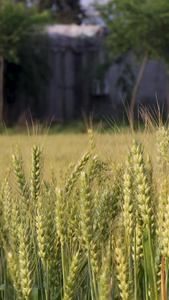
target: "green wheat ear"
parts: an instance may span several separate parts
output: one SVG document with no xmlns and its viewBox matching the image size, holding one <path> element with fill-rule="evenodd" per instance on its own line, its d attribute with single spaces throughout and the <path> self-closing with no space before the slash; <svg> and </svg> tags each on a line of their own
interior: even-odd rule
<svg viewBox="0 0 169 300">
<path fill-rule="evenodd" d="M 123 192 L 124 196 L 124 201 L 122 209 L 123 217 L 123 223 L 125 231 L 125 242 L 128 253 L 130 256 L 131 240 L 132 242 L 133 233 L 134 217 L 133 212 L 134 208 L 133 203 L 133 189 L 132 180 L 133 182 L 132 169 L 130 159 L 131 159 L 131 155 L 129 154 L 127 158 L 126 165 L 126 170 L 124 173 L 124 185 Z"/>
<path fill-rule="evenodd" d="M 94 137 L 93 129 L 91 128 L 89 128 L 87 132 L 89 137 L 90 145 L 92 153 L 94 150 L 95 152 L 96 147 Z"/>
<path fill-rule="evenodd" d="M 69 272 L 67 280 L 66 288 L 65 289 L 65 293 L 63 299 L 64 300 L 71 300 L 75 299 L 75 295 L 77 287 L 76 286 L 76 282 L 78 278 L 79 274 L 80 266 L 81 262 L 80 253 L 78 252 L 74 254 L 70 265 Z"/>
<path fill-rule="evenodd" d="M 31 185 L 30 190 L 31 188 L 31 194 L 33 199 L 36 203 L 38 197 L 40 193 L 41 179 L 41 170 L 42 164 L 41 166 L 42 153 L 42 149 L 39 147 L 35 145 L 32 149 L 32 157 L 31 174 Z"/>
<path fill-rule="evenodd" d="M 33 287 L 33 272 L 32 259 L 33 261 L 32 254 L 32 247 L 30 237 L 30 232 L 29 234 L 30 228 L 22 224 L 21 225 L 19 229 L 19 237 L 20 241 L 19 250 L 19 259 L 20 277 L 20 281 L 22 293 L 25 299 L 26 300 L 28 300 Z"/>
<path fill-rule="evenodd" d="M 169 210 L 168 212 L 169 206 L 169 195 L 167 198 L 167 201 L 165 205 L 165 208 L 163 220 L 163 224 L 162 239 L 162 243 L 163 249 L 162 251 L 164 255 L 168 260 L 169 256 L 169 233 L 167 229 L 169 228 Z"/>
<path fill-rule="evenodd" d="M 145 165 L 143 154 L 142 144 L 140 144 L 135 141 L 132 148 L 133 158 L 133 162 L 135 178 L 137 188 L 136 193 L 136 197 L 138 204 L 136 214 L 138 217 L 138 221 L 141 225 L 142 235 L 142 239 L 144 259 L 144 265 L 145 277 L 149 279 L 149 285 L 146 280 L 145 289 L 148 296 L 148 289 L 150 289 L 150 294 L 153 299 L 157 299 L 158 295 L 157 294 L 157 283 L 155 271 L 155 261 L 153 249 L 154 228 L 153 212 L 152 214 L 153 203 L 151 197 L 151 189 L 149 184 L 148 175 Z"/>
<path fill-rule="evenodd" d="M 100 185 L 102 185 L 100 184 L 104 182 L 103 174 L 104 176 L 104 165 L 102 161 L 101 160 L 98 155 L 95 154 L 92 158 L 89 166 L 89 173 L 88 171 L 89 176 L 89 180 L 92 182 L 96 177 L 98 180 L 98 184 Z"/>
<path fill-rule="evenodd" d="M 12 162 L 16 180 L 19 190 L 20 198 L 19 196 L 20 206 L 20 215 L 24 223 L 26 220 L 27 216 L 29 213 L 31 204 L 30 201 L 30 191 L 29 186 L 26 180 L 25 176 L 25 172 L 24 172 L 22 156 L 21 155 L 19 149 L 17 150 L 17 154 L 12 156 Z"/>
<path fill-rule="evenodd" d="M 46 242 L 47 238 L 46 233 L 46 221 L 44 211 L 44 206 L 45 204 L 43 200 L 42 196 L 39 196 L 37 200 L 37 206 L 36 223 L 37 240 L 38 246 L 38 252 L 43 264 L 44 268 L 45 268 L 47 256 L 47 247 Z"/>
<path fill-rule="evenodd" d="M 163 173 L 165 171 L 166 167 L 169 162 L 168 158 L 169 146 L 169 132 L 164 126 L 160 126 L 157 131 L 156 133 L 156 137 L 157 153 L 157 159 L 160 170 Z"/>
<path fill-rule="evenodd" d="M 16 155 L 12 155 L 12 162 L 16 179 L 19 189 L 20 195 L 22 196 L 26 199 L 28 199 L 30 194 L 29 192 L 29 188 L 25 178 L 25 174 L 23 166 L 23 160 L 19 150 L 18 148 Z"/>
<path fill-rule="evenodd" d="M 87 249 L 90 249 L 93 236 L 93 211 L 94 213 L 93 208 L 94 207 L 93 200 L 93 196 L 91 192 L 91 188 L 89 183 L 89 179 L 86 173 L 82 171 L 81 176 L 81 188 L 80 192 L 81 204 L 81 225 L 83 236 L 84 239 L 86 243 Z"/>
<path fill-rule="evenodd" d="M 62 190 L 58 188 L 56 188 L 56 225 L 57 233 L 60 238 L 61 242 L 61 244 L 65 244 L 64 243 L 67 237 L 67 229 L 66 222 L 65 209 L 66 205 L 65 202 L 65 198 L 64 194 Z"/>
<path fill-rule="evenodd" d="M 12 200 L 12 191 L 11 187 L 9 183 L 8 177 L 8 175 L 6 179 L 5 177 L 5 180 L 1 188 L 1 205 L 2 209 L 1 218 L 3 221 L 2 228 L 3 226 L 2 231 L 4 235 L 7 234 L 8 236 L 9 232 L 8 231 L 10 230 L 11 218 Z"/>
<path fill-rule="evenodd" d="M 21 285 L 20 274 L 18 266 L 18 260 L 16 260 L 16 253 L 8 252 L 7 255 L 7 263 L 8 263 L 7 267 L 9 271 L 15 291 L 18 297 L 18 299 L 23 299 L 23 297 Z"/>
<path fill-rule="evenodd" d="M 151 220 L 152 210 L 150 192 L 150 188 L 148 180 L 147 169 L 146 171 L 145 164 L 143 154 L 142 144 L 140 144 L 135 141 L 134 140 L 134 144 L 131 150 L 133 155 L 133 163 L 135 180 L 137 188 L 136 195 L 138 206 L 138 213 L 140 216 L 143 222 L 143 224 L 149 228 L 151 227 Z"/>
<path fill-rule="evenodd" d="M 106 252 L 104 248 L 104 251 L 102 251 L 106 253 L 102 254 L 102 266 L 100 271 L 98 283 L 99 285 L 99 299 L 104 300 L 110 299 L 110 295 L 112 291 L 111 292 L 112 286 L 111 280 L 112 264 L 112 249 L 110 241 L 108 241 L 108 243 L 106 247 Z"/>
<path fill-rule="evenodd" d="M 130 290 L 130 286 L 128 270 L 127 259 L 125 255 L 125 250 L 121 240 L 120 238 L 117 242 L 115 249 L 116 261 L 117 276 L 119 289 L 120 291 L 120 295 L 122 300 L 129 300 L 131 299 Z"/>
<path fill-rule="evenodd" d="M 74 185 L 79 177 L 80 177 L 80 175 L 84 167 L 87 163 L 91 156 L 91 154 L 87 152 L 88 153 L 85 153 L 83 157 L 81 159 L 77 164 L 72 172 L 68 178 L 65 184 L 64 191 L 67 197 L 68 196 L 69 196 L 74 186 Z"/>
</svg>

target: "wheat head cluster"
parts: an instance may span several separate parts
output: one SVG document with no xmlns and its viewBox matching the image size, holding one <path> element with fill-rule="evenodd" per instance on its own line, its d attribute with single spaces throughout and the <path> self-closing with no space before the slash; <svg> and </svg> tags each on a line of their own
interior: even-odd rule
<svg viewBox="0 0 169 300">
<path fill-rule="evenodd" d="M 96 150 L 92 131 L 89 132 L 92 147 L 85 153 L 77 164 L 71 164 L 59 180 L 53 175 L 47 181 L 43 175 L 43 150 L 36 144 L 32 149 L 31 174 L 29 181 L 26 177 L 21 153 L 19 149 L 12 157 L 12 171 L 7 173 L 0 190 L 0 300 L 116 300 L 146 300 L 169 299 L 168 283 L 169 253 L 169 129 L 161 125 L 156 132 L 156 165 L 155 167 L 151 157 L 146 157 L 143 144 L 135 140 L 130 146 L 124 163 L 115 164 L 109 160 L 101 159 Z"/>
</svg>

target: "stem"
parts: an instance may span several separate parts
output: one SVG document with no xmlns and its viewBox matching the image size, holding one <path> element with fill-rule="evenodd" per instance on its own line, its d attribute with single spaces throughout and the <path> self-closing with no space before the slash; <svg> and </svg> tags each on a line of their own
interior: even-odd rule
<svg viewBox="0 0 169 300">
<path fill-rule="evenodd" d="M 147 261 L 146 255 L 146 251 L 144 243 L 143 242 L 143 247 L 144 251 L 143 249 L 144 253 L 144 274 L 145 272 L 144 276 L 145 288 L 145 299 L 148 300 L 149 299 L 148 290 L 149 292 L 148 283 L 148 279 L 147 268 L 146 259 Z"/>
<path fill-rule="evenodd" d="M 158 299 L 157 284 L 156 280 L 156 276 L 154 262 L 153 252 L 152 248 L 151 233 L 149 228 L 148 231 L 148 238 L 151 255 L 150 257 L 151 259 L 152 271 L 153 275 L 153 279 L 154 291 L 155 299 L 159 300 Z"/>
<path fill-rule="evenodd" d="M 43 277 L 42 264 L 40 258 L 39 261 L 37 260 L 39 259 L 35 260 L 38 262 L 38 267 L 37 271 L 38 269 L 38 287 L 40 288 L 41 292 L 41 294 L 42 300 L 44 300 L 44 292 L 43 281 Z"/>
<path fill-rule="evenodd" d="M 150 298 L 154 300 L 158 300 L 158 296 L 157 287 L 156 277 L 154 261 L 154 257 L 153 253 L 151 235 L 150 229 L 147 225 L 147 227 L 145 227 L 143 237 L 143 248 L 145 267 L 145 274 L 148 278 L 150 293 Z"/>
<path fill-rule="evenodd" d="M 165 259 L 163 254 L 162 258 L 161 271 L 161 290 L 162 300 L 166 300 L 165 293 Z"/>
<path fill-rule="evenodd" d="M 91 295 L 91 299 L 94 300 L 95 299 L 94 294 L 95 296 L 93 283 L 92 272 L 90 260 L 90 250 L 88 250 L 88 265 L 89 275 L 90 281 Z"/>
<path fill-rule="evenodd" d="M 131 128 L 133 129 L 134 117 L 134 108 L 136 97 L 137 92 L 141 81 L 144 73 L 148 58 L 149 54 L 149 50 L 147 50 L 144 55 L 140 70 L 139 71 L 138 76 L 133 89 L 132 94 L 130 106 L 129 111 L 129 119 Z"/>
<path fill-rule="evenodd" d="M 96 294 L 96 298 L 98 298 L 97 295 L 97 284 L 96 277 L 93 271 L 92 272 L 93 284 L 94 292 L 95 296 Z"/>
<path fill-rule="evenodd" d="M 165 292 L 166 298 L 168 295 L 168 262 L 169 261 L 165 260 Z"/>
<path fill-rule="evenodd" d="M 4 60 L 2 56 L 0 56 L 0 124 L 2 124 L 3 120 L 3 84 L 4 68 Z"/>
<path fill-rule="evenodd" d="M 136 232 L 135 230 L 134 237 L 134 300 L 138 300 L 138 264 L 136 258 Z"/>
<path fill-rule="evenodd" d="M 49 300 L 50 299 L 49 286 L 49 280 L 48 265 L 48 260 L 46 263 L 46 269 L 45 267 L 46 271 L 46 283 L 45 296 L 46 300 Z"/>
<path fill-rule="evenodd" d="M 63 241 L 61 241 L 61 249 L 62 265 L 63 281 L 63 292 L 65 296 L 66 284 L 67 286 L 68 270 L 67 260 L 66 249 L 66 243 L 63 239 Z"/>
<path fill-rule="evenodd" d="M 125 238 L 126 250 L 128 259 L 129 273 L 129 281 L 132 282 L 133 276 L 133 271 L 132 273 L 133 268 L 132 261 L 131 244 L 131 240 L 126 236 Z"/>
<path fill-rule="evenodd" d="M 167 70 L 167 121 L 169 121 L 169 74 Z"/>
</svg>

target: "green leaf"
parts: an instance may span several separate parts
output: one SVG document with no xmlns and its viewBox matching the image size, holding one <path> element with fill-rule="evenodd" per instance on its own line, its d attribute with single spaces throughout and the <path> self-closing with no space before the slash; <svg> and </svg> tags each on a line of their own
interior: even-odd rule
<svg viewBox="0 0 169 300">
<path fill-rule="evenodd" d="M 169 67 L 169 57 L 168 53 L 169 41 L 169 34 L 168 30 L 169 20 L 168 14 L 169 8 L 169 4 L 168 0 L 151 0 L 147 1 L 129 0 L 109 0 L 108 4 L 97 6 L 108 27 L 110 32 L 106 38 L 108 47 L 110 54 L 115 55 L 122 55 L 127 54 L 130 49 L 135 53 L 137 59 L 148 50 L 150 54 L 152 59 L 156 59 L 161 60 Z M 139 57 L 138 56 L 138 51 L 139 53 Z"/>
<path fill-rule="evenodd" d="M 5 284 L 1 284 L 0 286 L 0 290 L 3 291 L 5 290 Z"/>
<path fill-rule="evenodd" d="M 146 267 L 145 273 L 147 274 L 150 291 L 150 299 L 158 300 L 157 284 L 155 270 L 154 256 L 152 247 L 152 243 L 150 229 L 146 227 L 144 230 L 143 241 L 143 248 L 145 264 L 145 269 Z"/>
<path fill-rule="evenodd" d="M 30 297 L 30 300 L 41 300 L 41 292 L 39 288 L 38 287 L 34 287 L 32 290 Z"/>
<path fill-rule="evenodd" d="M 63 291 L 61 290 L 57 293 L 56 298 L 56 300 L 61 300 L 62 299 L 62 295 L 61 297 Z"/>
</svg>

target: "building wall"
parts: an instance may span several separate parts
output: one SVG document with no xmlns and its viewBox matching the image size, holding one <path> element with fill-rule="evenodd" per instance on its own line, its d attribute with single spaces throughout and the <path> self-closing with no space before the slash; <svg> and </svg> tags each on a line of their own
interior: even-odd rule
<svg viewBox="0 0 169 300">
<path fill-rule="evenodd" d="M 158 61 L 148 61 L 136 96 L 135 115 L 138 116 L 138 110 L 141 108 L 150 109 L 148 110 L 152 111 L 156 110 L 158 105 L 166 111 L 167 101 L 167 82 L 166 69 L 163 63 Z M 123 74 L 125 64 L 128 63 L 131 65 L 135 80 L 133 81 L 133 85 L 138 75 L 140 64 L 134 62 L 132 55 L 126 59 L 126 61 L 118 65 L 116 64 L 112 65 L 109 69 L 107 73 L 107 78 L 109 89 L 109 94 L 111 99 L 112 107 L 115 114 L 119 107 L 120 106 L 124 106 L 126 103 L 127 93 L 123 92 L 122 87 L 117 85 L 118 78 L 125 75 Z M 130 81 L 129 86 L 131 85 L 131 93 L 132 91 L 132 86 Z M 127 81 L 127 75 L 126 78 Z"/>
<path fill-rule="evenodd" d="M 113 64 L 107 69 L 103 67 L 107 60 L 107 54 L 103 45 L 103 39 L 97 38 L 92 38 L 88 39 L 82 38 L 70 38 L 63 36 L 54 36 L 50 38 L 50 43 L 47 45 L 48 49 L 48 58 L 52 71 L 52 75 L 50 78 L 49 83 L 42 87 L 43 94 L 43 98 L 36 111 L 36 115 L 30 111 L 35 118 L 43 122 L 48 122 L 52 121 L 59 122 L 70 119 L 82 117 L 82 112 L 88 114 L 92 112 L 96 117 L 105 116 L 112 117 L 116 119 L 121 118 L 121 113 L 126 103 L 127 98 L 126 93 L 121 86 L 117 85 L 118 79 L 124 76 L 128 87 L 132 86 L 128 76 L 124 72 L 126 64 L 132 67 L 133 73 L 137 76 L 139 69 L 139 65 L 134 64 L 132 54 L 119 64 Z M 138 113 L 138 105 L 142 105 L 153 108 L 157 106 L 157 100 L 161 106 L 166 107 L 166 71 L 164 65 L 159 62 L 148 61 L 143 78 L 140 85 L 136 98 L 136 116 Z M 18 98 L 22 100 L 23 111 L 29 108 L 29 99 L 25 99 L 22 91 Z M 17 111 L 21 114 L 22 108 L 18 109 L 19 105 L 17 100 L 13 105 L 13 110 Z M 36 99 L 31 100 L 36 103 Z"/>
<path fill-rule="evenodd" d="M 46 113 L 49 118 L 62 121 L 66 119 L 70 119 L 78 117 L 81 115 L 82 111 L 89 113 L 92 108 L 92 95 L 91 90 L 92 84 L 92 80 L 95 76 L 96 70 L 100 60 L 99 58 L 100 46 L 97 40 L 93 39 L 92 40 L 76 39 L 61 37 L 51 40 L 49 55 L 49 60 L 53 71 L 53 75 L 48 86 L 46 88 L 46 102 L 48 103 Z"/>
<path fill-rule="evenodd" d="M 105 79 L 107 87 L 106 91 L 98 93 L 93 92 L 93 83 L 94 79 L 98 79 L 99 66 L 103 66 L 107 59 L 107 55 L 104 48 L 98 39 L 87 40 L 83 39 L 74 39 L 62 37 L 57 38 L 52 41 L 50 53 L 50 63 L 53 69 L 53 76 L 47 89 L 47 96 L 46 100 L 48 104 L 48 108 L 46 112 L 49 118 L 54 118 L 56 121 L 75 118 L 80 116 L 83 111 L 87 113 L 92 112 L 97 116 L 106 115 L 112 116 L 118 114 L 118 110 L 124 108 L 127 95 L 122 86 L 118 86 L 117 83 L 120 76 L 124 76 L 127 82 L 127 74 L 124 75 L 124 69 L 127 63 L 132 67 L 132 71 L 136 79 L 139 69 L 139 64 L 135 64 L 131 55 L 124 61 L 119 64 L 114 64 L 109 67 L 102 79 Z M 136 98 L 136 116 L 137 114 L 138 106 L 157 107 L 157 100 L 161 106 L 166 105 L 166 71 L 163 63 L 155 61 L 148 61 Z M 132 87 L 133 83 L 129 82 L 128 85 Z"/>
</svg>

